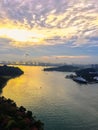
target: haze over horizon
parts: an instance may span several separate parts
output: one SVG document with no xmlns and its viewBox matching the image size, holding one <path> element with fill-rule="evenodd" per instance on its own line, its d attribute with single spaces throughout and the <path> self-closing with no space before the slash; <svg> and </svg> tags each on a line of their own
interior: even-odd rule
<svg viewBox="0 0 98 130">
<path fill-rule="evenodd" d="M 98 63 L 98 1 L 94 0 L 47 0 L 49 1 L 43 0 L 0 0 L 0 61 L 5 60 L 10 60 L 8 61 L 17 60 L 34 60 L 50 62 L 56 62 L 77 63 Z"/>
</svg>

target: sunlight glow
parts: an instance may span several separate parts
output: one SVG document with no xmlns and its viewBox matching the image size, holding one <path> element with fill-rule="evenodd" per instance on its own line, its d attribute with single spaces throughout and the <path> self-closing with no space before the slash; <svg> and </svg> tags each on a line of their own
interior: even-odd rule
<svg viewBox="0 0 98 130">
<path fill-rule="evenodd" d="M 16 29 L 2 28 L 4 29 L 0 29 L 0 37 L 3 38 L 7 38 L 13 40 L 11 41 L 20 42 L 41 42 L 43 40 L 44 36 L 45 35 L 39 34 L 37 33 L 32 31 L 21 29 Z"/>
<path fill-rule="evenodd" d="M 31 4 L 33 0 L 27 0 L 21 1 L 23 0 L 13 1 L 10 0 L 5 2 L 1 1 L 0 0 L 1 5 L 0 14 L 0 25 L 0 39 L 4 38 L 10 40 L 11 45 L 19 47 L 35 45 L 50 45 L 65 44 L 70 42 L 68 41 L 72 41 L 71 45 L 70 46 L 72 47 L 83 46 L 90 43 L 89 42 L 88 38 L 86 38 L 86 34 L 89 34 L 89 31 L 91 31 L 89 37 L 92 37 L 92 35 L 96 37 L 96 31 L 98 27 L 98 16 L 97 5 L 96 7 L 94 1 L 95 0 L 91 0 L 91 2 L 90 3 L 84 0 L 76 2 L 72 0 L 73 1 L 68 1 L 64 0 L 60 1 L 59 6 L 58 4 L 55 0 L 51 1 L 46 1 L 48 2 L 42 1 L 38 2 L 38 1 L 33 3 L 34 5 Z M 13 5 L 15 6 L 15 10 L 14 11 Z"/>
<path fill-rule="evenodd" d="M 27 45 L 45 45 L 52 44 L 50 45 L 58 44 L 53 41 L 57 40 L 61 40 L 65 38 L 66 39 L 70 38 L 77 33 L 77 28 L 75 27 L 69 27 L 65 29 L 63 28 L 44 28 L 40 27 L 40 29 L 37 25 L 36 27 L 32 29 L 28 29 L 28 28 L 24 26 L 26 25 L 22 26 L 19 26 L 22 24 L 15 24 L 17 25 L 12 24 L 12 27 L 9 23 L 8 25 L 2 26 L 4 27 L 0 26 L 0 38 L 3 38 L 11 40 L 11 44 L 14 46 L 21 47 Z M 47 41 L 51 40 L 52 39 L 51 43 Z"/>
</svg>

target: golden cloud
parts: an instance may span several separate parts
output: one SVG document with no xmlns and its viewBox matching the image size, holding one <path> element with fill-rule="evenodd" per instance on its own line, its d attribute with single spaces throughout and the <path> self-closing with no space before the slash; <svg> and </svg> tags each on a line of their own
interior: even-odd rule
<svg viewBox="0 0 98 130">
<path fill-rule="evenodd" d="M 18 43 L 20 48 L 20 46 L 31 45 L 42 45 L 55 44 L 57 43 L 46 43 L 47 39 L 49 40 L 50 39 L 54 39 L 54 37 L 60 37 L 60 39 L 61 39 L 66 36 L 66 38 L 71 38 L 76 32 L 75 28 L 74 27 L 70 27 L 65 29 L 61 28 L 62 29 L 54 28 L 44 28 L 37 26 L 37 27 L 32 29 L 28 29 L 24 24 L 24 26 L 20 23 L 18 22 L 17 24 L 11 21 L 10 21 L 5 24 L 2 23 L 4 22 L 0 22 L 0 38 L 4 38 L 12 40 L 13 45 L 18 46 Z"/>
<path fill-rule="evenodd" d="M 67 1 L 68 6 L 63 4 L 66 2 L 63 0 L 60 3 L 62 7 L 56 6 L 57 4 L 55 0 L 53 2 L 53 6 L 51 5 L 48 6 L 49 3 L 44 1 L 45 2 L 38 3 L 38 5 L 34 3 L 35 6 L 31 6 L 31 2 L 35 2 L 33 0 L 29 0 L 29 2 L 26 0 L 24 2 L 21 0 L 22 1 L 17 1 L 11 2 L 7 5 L 8 2 L 4 3 L 0 2 L 2 6 L 1 16 L 2 15 L 4 14 L 4 17 L 0 19 L 0 38 L 4 38 L 12 40 L 11 45 L 19 47 L 25 46 L 38 45 L 53 45 L 67 42 L 66 43 L 74 37 L 76 37 L 75 41 L 72 44 L 75 46 L 79 46 L 87 44 L 89 44 L 89 40 L 87 38 L 86 40 L 87 33 L 90 37 L 96 35 L 93 31 L 98 30 L 98 15 L 97 8 L 95 8 L 95 3 L 91 0 L 90 3 L 87 0 L 87 4 L 85 0 L 74 3 L 74 1 L 70 2 Z M 17 6 L 16 7 L 12 12 L 13 5 Z M 46 8 L 44 4 L 46 4 L 48 8 Z M 63 11 L 60 9 L 63 8 Z M 6 6 L 3 5 L 7 4 L 6 5 Z"/>
</svg>

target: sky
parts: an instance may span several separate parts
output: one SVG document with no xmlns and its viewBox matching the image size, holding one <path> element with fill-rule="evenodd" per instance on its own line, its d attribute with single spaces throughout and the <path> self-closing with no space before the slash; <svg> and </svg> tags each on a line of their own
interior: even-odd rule
<svg viewBox="0 0 98 130">
<path fill-rule="evenodd" d="M 27 60 L 36 61 L 51 62 L 76 63 L 80 63 L 78 64 L 84 63 L 88 64 L 88 63 L 92 64 L 93 63 L 98 63 L 98 1 L 96 0 L 0 0 L 0 61 L 12 61 Z"/>
</svg>

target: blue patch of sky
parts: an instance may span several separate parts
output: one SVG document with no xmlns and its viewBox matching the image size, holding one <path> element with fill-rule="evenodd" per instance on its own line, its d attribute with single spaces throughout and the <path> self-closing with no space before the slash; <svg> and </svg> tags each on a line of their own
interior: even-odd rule
<svg viewBox="0 0 98 130">
<path fill-rule="evenodd" d="M 90 37 L 89 40 L 92 41 L 98 41 L 98 37 Z"/>
<path fill-rule="evenodd" d="M 98 48 L 94 47 L 87 47 L 89 46 L 81 47 L 70 47 L 66 45 L 56 45 L 52 46 L 42 46 L 34 47 L 26 49 L 26 51 L 27 51 L 33 56 L 45 56 L 60 55 L 89 55 L 87 56 L 92 55 L 98 55 Z"/>
</svg>

